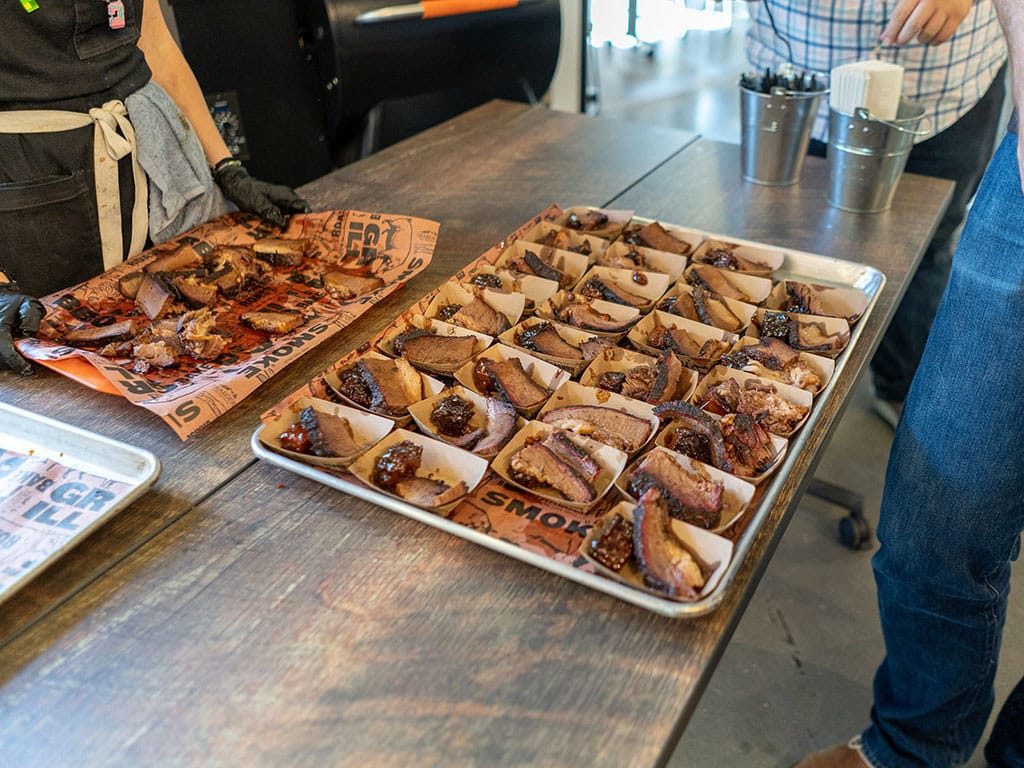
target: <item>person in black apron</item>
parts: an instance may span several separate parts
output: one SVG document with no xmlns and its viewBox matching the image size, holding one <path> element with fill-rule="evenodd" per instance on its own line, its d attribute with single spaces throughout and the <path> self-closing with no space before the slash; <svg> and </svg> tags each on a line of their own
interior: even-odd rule
<svg viewBox="0 0 1024 768">
<path fill-rule="evenodd" d="M 0 365 L 28 375 L 32 368 L 13 348 L 12 337 L 37 331 L 43 308 L 34 298 L 86 280 L 142 251 L 147 240 L 147 179 L 137 160 L 135 133 L 123 101 L 152 81 L 163 88 L 193 129 L 221 193 L 241 210 L 258 214 L 270 223 L 284 227 L 287 214 L 308 210 L 307 204 L 290 189 L 252 179 L 238 160 L 233 159 L 211 118 L 198 83 L 167 28 L 157 0 L 0 0 L 0 27 L 4 32 L 0 53 Z M 172 145 L 168 153 L 182 151 Z"/>
</svg>

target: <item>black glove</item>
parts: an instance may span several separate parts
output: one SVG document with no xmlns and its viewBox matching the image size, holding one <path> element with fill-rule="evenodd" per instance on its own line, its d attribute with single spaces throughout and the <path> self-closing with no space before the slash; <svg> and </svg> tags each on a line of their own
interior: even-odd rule
<svg viewBox="0 0 1024 768">
<path fill-rule="evenodd" d="M 32 375 L 33 371 L 29 362 L 18 353 L 13 344 L 13 338 L 15 334 L 19 336 L 35 334 L 45 314 L 45 308 L 37 299 L 24 295 L 16 282 L 5 280 L 5 275 L 0 271 L 0 329 L 0 368 L 8 368 L 24 376 Z"/>
<path fill-rule="evenodd" d="M 286 214 L 310 212 L 309 204 L 291 189 L 282 185 L 275 185 L 253 179 L 239 161 L 232 159 L 219 161 L 213 170 L 213 177 L 227 198 L 243 211 L 256 214 L 266 221 L 283 229 L 287 224 Z"/>
</svg>

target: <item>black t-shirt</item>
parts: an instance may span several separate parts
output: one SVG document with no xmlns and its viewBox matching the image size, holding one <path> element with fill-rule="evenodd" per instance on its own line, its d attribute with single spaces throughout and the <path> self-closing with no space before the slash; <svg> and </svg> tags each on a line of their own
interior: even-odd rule
<svg viewBox="0 0 1024 768">
<path fill-rule="evenodd" d="M 56 109 L 83 111 L 112 99 L 123 99 L 147 83 L 152 75 L 143 55 L 136 45 L 141 28 L 142 0 L 123 0 L 125 11 L 125 27 L 118 30 L 109 28 L 107 0 L 38 0 L 39 8 L 31 13 L 26 12 L 18 0 L 0 0 L 0 106 L 0 110 L 23 109 Z"/>
</svg>

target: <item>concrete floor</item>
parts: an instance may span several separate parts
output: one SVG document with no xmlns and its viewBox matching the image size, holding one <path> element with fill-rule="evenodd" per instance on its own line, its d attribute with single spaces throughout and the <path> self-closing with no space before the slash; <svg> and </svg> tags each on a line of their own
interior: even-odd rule
<svg viewBox="0 0 1024 768">
<path fill-rule="evenodd" d="M 885 651 L 878 621 L 870 559 L 873 549 L 854 553 L 838 544 L 836 526 L 843 512 L 816 499 L 806 498 L 798 510 L 670 763 L 672 768 L 726 767 L 777 768 L 788 766 L 810 751 L 846 739 L 863 729 L 870 709 L 872 676 Z M 737 77 L 746 65 L 743 57 L 744 15 L 740 7 L 731 30 L 709 32 L 691 31 L 681 40 L 660 42 L 650 58 L 643 50 L 603 46 L 592 51 L 601 86 L 600 115 L 694 130 L 709 138 L 739 143 Z M 864 493 L 871 523 L 876 524 L 892 431 L 871 412 L 869 385 L 862 383 L 821 463 L 817 476 Z M 1024 566 L 1015 568 L 1014 585 L 997 682 L 997 707 L 1024 673 Z M 981 768 L 986 764 L 979 752 L 967 766 Z"/>
</svg>

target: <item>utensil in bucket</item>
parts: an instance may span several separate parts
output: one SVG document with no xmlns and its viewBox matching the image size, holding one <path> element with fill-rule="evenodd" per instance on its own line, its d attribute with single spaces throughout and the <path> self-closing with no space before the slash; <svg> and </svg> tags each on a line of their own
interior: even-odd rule
<svg viewBox="0 0 1024 768">
<path fill-rule="evenodd" d="M 829 169 L 829 185 L 828 200 L 832 206 L 851 212 L 871 213 L 885 211 L 891 206 L 897 183 L 904 169 L 915 138 L 928 135 L 930 131 L 917 129 L 926 111 L 923 105 L 901 100 L 896 119 L 884 120 L 873 117 L 867 109 L 858 109 L 851 115 L 830 108 L 830 125 L 828 159 Z"/>
<path fill-rule="evenodd" d="M 811 130 L 821 96 L 827 93 L 827 89 L 811 90 L 791 90 L 773 86 L 767 94 L 747 87 L 741 81 L 740 88 L 741 110 L 741 166 L 743 179 L 754 183 L 777 186 L 790 185 L 798 182 L 809 143 Z"/>
</svg>

